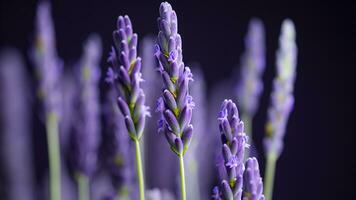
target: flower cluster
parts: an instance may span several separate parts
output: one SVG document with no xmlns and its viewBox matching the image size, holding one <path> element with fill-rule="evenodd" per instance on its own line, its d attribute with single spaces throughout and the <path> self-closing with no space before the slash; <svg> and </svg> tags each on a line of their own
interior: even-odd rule
<svg viewBox="0 0 356 200">
<path fill-rule="evenodd" d="M 221 135 L 221 140 L 223 145 L 222 149 L 223 161 L 224 159 L 225 174 L 222 175 L 221 188 L 221 194 L 219 192 L 218 188 L 213 189 L 213 193 L 214 199 L 219 199 L 220 195 L 223 199 L 228 199 L 230 200 L 241 199 L 242 195 L 243 178 L 244 170 L 245 170 L 244 163 L 244 157 L 245 149 L 248 145 L 247 144 L 247 137 L 244 132 L 244 124 L 240 119 L 236 105 L 230 100 L 224 100 L 221 107 L 221 110 L 218 117 L 219 128 Z"/>
<path fill-rule="evenodd" d="M 294 98 L 293 94 L 295 77 L 296 77 L 296 67 L 297 49 L 295 41 L 295 30 L 293 22 L 290 20 L 285 20 L 282 25 L 281 35 L 279 40 L 280 48 L 277 52 L 277 76 L 274 80 L 273 84 L 274 88 L 271 97 L 271 105 L 268 111 L 268 121 L 266 125 L 266 136 L 264 140 L 266 154 L 275 154 L 278 158 L 283 148 L 283 139 L 288 119 L 294 104 Z"/>
<path fill-rule="evenodd" d="M 193 80 L 192 74 L 189 68 L 185 66 L 182 60 L 182 45 L 181 38 L 177 31 L 177 17 L 175 12 L 169 3 L 165 2 L 160 5 L 158 23 L 159 27 L 157 51 L 156 55 L 159 61 L 159 68 L 164 84 L 163 95 L 158 101 L 157 109 L 162 113 L 162 118 L 159 122 L 159 132 L 164 133 L 173 151 L 178 155 L 184 155 L 188 147 L 192 137 L 193 127 L 190 123 L 192 116 L 192 111 L 194 104 L 191 95 L 189 95 L 189 82 Z"/>
<path fill-rule="evenodd" d="M 125 118 L 126 127 L 132 140 L 139 140 L 142 136 L 145 123 L 145 118 L 149 115 L 148 108 L 145 104 L 145 96 L 140 84 L 143 81 L 141 71 L 141 58 L 137 56 L 137 43 L 138 37 L 136 33 L 133 33 L 132 25 L 129 16 L 119 16 L 117 23 L 117 29 L 113 33 L 114 44 L 111 51 L 108 61 L 111 66 L 107 73 L 107 81 L 115 85 L 115 88 L 119 94 L 118 103 L 120 109 Z"/>
<path fill-rule="evenodd" d="M 263 184 L 262 179 L 260 175 L 259 165 L 257 160 L 254 156 L 253 158 L 249 158 L 246 162 L 246 168 L 244 176 L 244 183 L 245 187 L 244 192 L 244 196 L 243 200 L 265 200 L 265 198 L 263 194 L 262 195 L 263 189 Z"/>
</svg>

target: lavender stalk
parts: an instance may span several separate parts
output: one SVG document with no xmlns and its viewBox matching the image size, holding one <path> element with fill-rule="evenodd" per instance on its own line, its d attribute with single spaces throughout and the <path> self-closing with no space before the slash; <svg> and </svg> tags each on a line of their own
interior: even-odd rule
<svg viewBox="0 0 356 200">
<path fill-rule="evenodd" d="M 272 102 L 268 112 L 268 121 L 266 125 L 266 135 L 264 140 L 264 144 L 267 162 L 265 176 L 265 192 L 267 200 L 271 200 L 272 198 L 273 186 L 276 162 L 283 149 L 283 139 L 284 137 L 288 119 L 293 107 L 294 101 L 293 91 L 296 74 L 296 65 L 297 49 L 295 41 L 295 34 L 296 36 L 294 25 L 292 21 L 287 19 L 283 22 L 280 39 L 279 38 L 280 47 L 277 53 L 277 76 L 274 80 L 273 84 L 274 88 L 270 98 Z"/>
<path fill-rule="evenodd" d="M 60 149 L 58 131 L 58 122 L 60 115 L 60 106 L 61 96 L 59 79 L 61 74 L 61 64 L 59 58 L 58 60 L 55 44 L 55 36 L 53 24 L 51 17 L 50 4 L 47 2 L 41 2 L 38 6 L 36 20 L 36 43 L 33 52 L 33 58 L 40 81 L 39 92 L 40 96 L 43 100 L 46 120 L 46 125 L 49 160 L 50 194 L 51 200 L 60 200 L 61 183 L 60 182 L 61 177 L 60 168 Z"/>
<path fill-rule="evenodd" d="M 247 146 L 247 137 L 244 131 L 244 125 L 242 121 L 240 121 L 238 111 L 236 105 L 230 100 L 225 100 L 222 104 L 218 119 L 219 124 L 219 128 L 221 135 L 221 140 L 223 145 L 222 149 L 223 161 L 224 165 L 223 168 L 225 172 L 221 177 L 222 180 L 220 186 L 213 189 L 213 199 L 217 200 L 221 199 L 228 200 L 240 200 L 242 196 L 243 176 L 245 168 L 244 165 L 244 157 L 245 149 Z"/>
<path fill-rule="evenodd" d="M 246 168 L 244 176 L 244 181 L 245 185 L 244 186 L 244 196 L 243 200 L 265 200 L 265 198 L 263 194 L 263 184 L 262 179 L 260 176 L 259 165 L 257 160 L 254 156 L 253 158 L 249 158 L 246 162 Z"/>
<path fill-rule="evenodd" d="M 158 23 L 159 29 L 157 50 L 156 55 L 160 63 L 159 69 L 164 83 L 164 87 L 162 96 L 158 101 L 158 110 L 162 113 L 162 118 L 159 122 L 159 132 L 164 134 L 173 152 L 178 155 L 179 159 L 180 173 L 180 179 L 181 196 L 182 200 L 186 199 L 185 177 L 184 170 L 184 161 L 183 157 L 187 150 L 192 137 L 193 127 L 190 123 L 192 116 L 192 110 L 194 106 L 192 98 L 189 94 L 189 82 L 192 81 L 192 74 L 189 68 L 185 66 L 182 60 L 182 45 L 181 38 L 177 31 L 177 17 L 175 12 L 169 3 L 165 2 L 160 4 Z"/>
<path fill-rule="evenodd" d="M 245 124 L 246 132 L 252 142 L 252 121 L 255 114 L 259 106 L 259 101 L 261 94 L 263 90 L 263 83 L 262 76 L 265 69 L 265 40 L 263 23 L 258 19 L 252 19 L 250 22 L 247 35 L 245 39 L 245 46 L 246 50 L 241 59 L 241 68 L 240 77 L 237 89 L 237 96 L 240 101 L 240 109 L 242 112 L 242 117 Z M 246 155 L 248 156 L 248 151 Z"/>
<path fill-rule="evenodd" d="M 117 23 L 117 29 L 113 33 L 114 44 L 108 60 L 111 66 L 108 71 L 108 80 L 113 84 L 118 93 L 118 105 L 125 118 L 125 122 L 128 133 L 131 139 L 134 141 L 136 153 L 137 174 L 140 192 L 140 199 L 144 200 L 144 178 L 143 173 L 140 147 L 139 142 L 142 136 L 145 123 L 145 118 L 149 115 L 148 108 L 145 104 L 145 95 L 139 84 L 143 81 L 141 71 L 141 58 L 137 57 L 137 34 L 133 33 L 131 21 L 128 16 L 119 16 Z"/>
<path fill-rule="evenodd" d="M 96 35 L 91 35 L 86 42 L 83 48 L 84 52 L 79 65 L 79 90 L 80 88 L 79 113 L 78 122 L 76 123 L 77 127 L 74 146 L 75 150 L 75 157 L 74 161 L 76 173 L 76 179 L 78 187 L 78 200 L 84 200 L 89 199 L 90 195 L 90 181 L 97 165 L 97 153 L 99 144 L 100 122 L 99 97 L 99 89 L 98 84 L 100 77 L 100 67 L 99 65 L 101 57 L 101 43 L 100 38 Z"/>
</svg>

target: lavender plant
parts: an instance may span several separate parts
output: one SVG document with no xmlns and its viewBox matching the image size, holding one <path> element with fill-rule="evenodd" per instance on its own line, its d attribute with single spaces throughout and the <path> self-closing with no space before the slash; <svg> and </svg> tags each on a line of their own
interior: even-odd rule
<svg viewBox="0 0 356 200">
<path fill-rule="evenodd" d="M 267 200 L 271 200 L 272 198 L 273 186 L 276 162 L 283 149 L 283 136 L 284 138 L 287 123 L 290 113 L 293 107 L 294 101 L 293 93 L 296 74 L 296 67 L 297 47 L 295 41 L 296 34 L 293 22 L 287 18 L 282 24 L 281 35 L 279 41 L 280 48 L 277 52 L 277 60 L 276 64 L 277 70 L 277 75 L 273 82 L 273 91 L 271 95 L 271 105 L 268 110 L 268 120 L 266 126 L 266 135 L 264 140 L 265 154 L 267 161 L 265 175 L 265 192 Z"/>
<path fill-rule="evenodd" d="M 242 117 L 245 124 L 246 132 L 252 142 L 252 121 L 255 114 L 259 106 L 259 101 L 263 88 L 263 83 L 262 76 L 265 69 L 265 40 L 264 29 L 262 21 L 258 19 L 252 19 L 249 25 L 247 35 L 245 39 L 245 46 L 246 50 L 241 59 L 241 69 L 239 82 L 237 88 L 237 96 L 239 100 L 240 108 L 242 112 Z"/>
<path fill-rule="evenodd" d="M 177 31 L 177 17 L 175 12 L 169 3 L 165 2 L 160 5 L 159 11 L 160 15 L 158 19 L 159 32 L 158 35 L 158 42 L 156 55 L 159 61 L 159 69 L 164 83 L 164 87 L 162 97 L 159 98 L 157 109 L 162 113 L 162 118 L 159 122 L 159 132 L 164 134 L 166 137 L 171 149 L 179 158 L 181 190 L 181 196 L 182 200 L 186 199 L 185 177 L 184 170 L 184 162 L 183 157 L 187 150 L 192 137 L 193 130 L 193 126 L 190 124 L 192 116 L 192 110 L 194 106 L 192 98 L 189 94 L 189 82 L 192 81 L 192 74 L 189 68 L 185 66 L 182 60 L 182 45 L 181 38 Z"/>
<path fill-rule="evenodd" d="M 141 155 L 139 142 L 143 133 L 145 122 L 145 118 L 149 115 L 148 108 L 145 104 L 145 96 L 143 91 L 140 86 L 140 84 L 143 80 L 141 76 L 141 58 L 137 57 L 137 34 L 133 33 L 131 21 L 128 16 L 119 16 L 117 23 L 117 29 L 113 33 L 114 44 L 108 60 L 111 66 L 108 71 L 108 76 L 107 80 L 113 84 L 118 93 L 118 105 L 125 118 L 125 122 L 128 133 L 130 137 L 135 143 L 137 171 L 140 193 L 140 199 L 144 200 L 144 179 L 142 167 Z"/>
<path fill-rule="evenodd" d="M 99 65 L 101 57 L 101 43 L 100 38 L 96 35 L 91 35 L 86 42 L 83 48 L 84 52 L 79 65 L 79 89 L 80 93 L 79 106 L 79 116 L 76 125 L 76 131 L 74 144 L 74 162 L 76 174 L 76 179 L 78 187 L 78 200 L 84 200 L 89 199 L 90 195 L 90 180 L 96 168 L 97 162 L 97 154 L 99 142 L 100 124 L 99 92 L 98 84 L 100 77 L 100 67 Z"/>
<path fill-rule="evenodd" d="M 249 158 L 246 162 L 246 169 L 244 175 L 244 195 L 243 200 L 265 200 L 265 198 L 263 194 L 263 184 L 262 179 L 260 175 L 259 166 L 257 159 L 254 156 L 253 158 Z"/>
<path fill-rule="evenodd" d="M 60 83 L 59 83 L 62 65 L 57 55 L 55 41 L 55 36 L 53 24 L 51 17 L 50 3 L 44 1 L 38 5 L 36 19 L 36 35 L 35 46 L 32 52 L 32 56 L 36 69 L 39 80 L 39 94 L 43 101 L 46 121 L 47 142 L 48 148 L 49 160 L 50 196 L 51 200 L 60 200 L 60 184 L 61 186 L 60 180 L 61 176 L 60 169 L 60 151 L 58 131 L 58 121 L 60 117 L 60 108 L 59 110 L 61 100 Z"/>
<path fill-rule="evenodd" d="M 231 200 L 237 200 L 241 199 L 242 195 L 243 179 L 244 169 L 245 171 L 244 162 L 244 157 L 245 149 L 248 145 L 247 144 L 247 137 L 244 131 L 244 123 L 240 120 L 237 108 L 235 104 L 230 100 L 224 100 L 221 107 L 221 110 L 218 117 L 219 128 L 221 135 L 221 140 L 223 145 L 222 150 L 225 174 L 220 177 L 221 179 L 220 187 L 214 187 L 213 192 L 213 199 L 218 200 L 218 199 Z"/>
</svg>

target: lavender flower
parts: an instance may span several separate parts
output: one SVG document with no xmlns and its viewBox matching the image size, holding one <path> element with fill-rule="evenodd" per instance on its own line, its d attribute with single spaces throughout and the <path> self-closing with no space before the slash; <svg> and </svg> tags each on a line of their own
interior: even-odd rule
<svg viewBox="0 0 356 200">
<path fill-rule="evenodd" d="M 254 158 L 249 158 L 246 162 L 246 168 L 244 176 L 244 184 L 245 182 L 244 189 L 244 196 L 243 200 L 265 200 L 265 198 L 263 194 L 262 195 L 263 190 L 263 186 L 262 179 L 260 176 L 259 165 L 257 159 L 253 157 Z"/>
<path fill-rule="evenodd" d="M 177 32 L 177 16 L 169 3 L 165 2 L 160 5 L 160 17 L 158 18 L 159 28 L 157 51 L 156 54 L 160 64 L 159 69 L 163 79 L 164 84 L 164 88 L 162 96 L 158 101 L 158 110 L 162 112 L 163 118 L 159 123 L 160 125 L 160 132 L 164 133 L 173 151 L 178 155 L 184 155 L 191 140 L 193 128 L 191 124 L 192 112 L 194 105 L 192 98 L 189 94 L 189 82 L 193 80 L 192 75 L 189 68 L 184 66 L 182 59 L 182 44 L 180 35 Z"/>
<path fill-rule="evenodd" d="M 244 125 L 242 121 L 240 121 L 237 108 L 235 104 L 230 100 L 225 100 L 222 104 L 221 110 L 219 114 L 218 120 L 219 124 L 219 128 L 221 135 L 221 140 L 223 144 L 222 151 L 225 166 L 226 174 L 220 179 L 222 179 L 220 187 L 221 192 L 221 196 L 219 197 L 216 187 L 213 191 L 213 196 L 215 200 L 220 198 L 230 200 L 241 199 L 242 195 L 243 178 L 243 174 L 245 169 L 244 164 L 244 153 L 247 146 L 247 137 L 244 132 Z"/>
<path fill-rule="evenodd" d="M 294 87 L 294 83 L 296 75 L 296 67 L 297 49 L 295 41 L 295 30 L 293 22 L 290 20 L 285 20 L 282 25 L 282 29 L 280 39 L 280 48 L 277 52 L 277 77 L 275 78 L 273 83 L 274 89 L 271 95 L 271 99 L 272 103 L 268 111 L 268 121 L 266 127 L 266 137 L 264 141 L 266 153 L 268 154 L 273 153 L 278 157 L 283 149 L 283 139 L 289 115 L 293 107 L 294 101 L 293 93 Z"/>
<path fill-rule="evenodd" d="M 237 89 L 237 94 L 241 107 L 242 113 L 251 117 L 252 118 L 258 108 L 259 100 L 261 94 L 263 89 L 262 75 L 264 71 L 265 67 L 265 40 L 263 23 L 258 19 L 252 19 L 249 25 L 248 32 L 245 41 L 245 46 L 246 50 L 241 59 L 241 67 L 240 80 Z"/>
<path fill-rule="evenodd" d="M 30 108 L 32 104 L 29 100 L 30 95 L 29 90 L 30 86 L 23 59 L 18 50 L 11 48 L 4 49 L 1 49 L 0 56 L 0 115 L 1 122 L 0 147 L 1 160 L 3 172 L 2 181 L 4 194 L 0 195 L 3 199 L 5 194 L 9 200 L 30 200 L 35 199 L 34 192 L 35 178 L 33 157 L 32 152 L 33 146 L 31 140 L 31 130 L 30 122 L 31 110 Z"/>
<path fill-rule="evenodd" d="M 78 195 L 79 199 L 88 199 L 90 191 L 90 181 L 94 172 L 95 172 L 97 165 L 97 157 L 99 142 L 100 124 L 99 93 L 100 67 L 99 65 L 101 57 L 101 43 L 100 38 L 96 35 L 91 35 L 86 42 L 83 48 L 84 52 L 79 65 L 79 89 L 80 97 L 78 100 L 78 106 L 79 110 L 76 125 L 76 133 L 74 137 L 74 145 L 73 162 L 76 173 L 76 178 L 78 185 Z"/>
<path fill-rule="evenodd" d="M 107 81 L 113 84 L 118 91 L 118 104 L 121 111 L 125 118 L 125 123 L 129 134 L 132 140 L 138 140 L 142 137 L 146 116 L 149 116 L 148 107 L 145 106 L 145 95 L 139 84 L 143 81 L 141 72 L 141 58 L 137 56 L 137 34 L 133 33 L 131 21 L 128 16 L 119 16 L 117 23 L 117 27 L 118 29 L 113 32 L 113 36 L 114 44 L 108 60 L 111 66 L 108 71 Z"/>
<path fill-rule="evenodd" d="M 35 46 L 32 52 L 32 56 L 36 69 L 37 75 L 40 81 L 39 86 L 39 94 L 41 98 L 43 98 L 44 105 L 44 109 L 47 113 L 54 112 L 58 115 L 60 114 L 60 104 L 61 100 L 60 83 L 59 81 L 61 76 L 62 70 L 62 63 L 57 55 L 55 41 L 55 36 L 53 24 L 51 16 L 51 10 L 49 2 L 41 2 L 38 6 L 37 14 L 36 19 L 36 29 L 37 33 L 36 37 Z"/>
<path fill-rule="evenodd" d="M 140 199 L 144 200 L 144 183 L 140 148 L 139 143 L 142 136 L 145 123 L 146 116 L 149 116 L 148 108 L 145 104 L 145 95 L 139 84 L 143 81 L 141 71 L 141 58 L 137 57 L 137 34 L 133 33 L 131 21 L 128 16 L 119 16 L 117 23 L 117 29 L 113 33 L 114 44 L 108 60 L 111 66 L 108 71 L 107 81 L 113 84 L 118 93 L 118 105 L 125 118 L 125 122 L 128 133 L 132 140 L 134 141 L 136 150 L 137 171 L 140 193 Z"/>
<path fill-rule="evenodd" d="M 183 156 L 187 150 L 192 137 L 193 130 L 193 126 L 190 124 L 192 116 L 192 110 L 194 106 L 192 98 L 189 94 L 189 82 L 193 80 L 193 76 L 189 68 L 185 66 L 182 60 L 182 44 L 180 35 L 178 34 L 177 17 L 175 12 L 169 3 L 165 2 L 160 4 L 158 23 L 159 29 L 157 50 L 156 55 L 159 61 L 159 70 L 163 79 L 164 87 L 162 96 L 158 101 L 158 110 L 162 113 L 162 118 L 159 122 L 159 132 L 164 133 L 171 147 L 171 150 L 179 156 L 180 164 L 181 191 L 182 199 L 186 200 L 185 187 L 185 181 Z"/>
<path fill-rule="evenodd" d="M 279 40 L 280 48 L 277 52 L 277 76 L 273 82 L 274 89 L 271 95 L 271 105 L 268 111 L 268 121 L 266 125 L 266 136 L 264 139 L 264 144 L 267 162 L 265 173 L 265 195 L 268 200 L 272 199 L 273 186 L 276 162 L 283 149 L 283 139 L 284 137 L 288 119 L 294 103 L 293 91 L 294 89 L 294 83 L 296 75 L 296 67 L 297 49 L 295 41 L 295 30 L 293 22 L 287 19 L 283 22 L 282 26 L 281 35 Z"/>
<path fill-rule="evenodd" d="M 62 66 L 57 54 L 55 44 L 55 37 L 52 19 L 51 20 L 50 4 L 47 2 L 41 2 L 38 7 L 36 19 L 36 29 L 37 33 L 35 46 L 32 52 L 32 56 L 36 69 L 40 84 L 39 85 L 39 93 L 44 105 L 46 121 L 46 126 L 49 160 L 49 164 L 50 194 L 51 200 L 57 200 L 61 199 L 60 194 L 61 189 L 60 156 L 60 149 L 58 131 L 58 122 L 60 115 L 61 97 L 60 84 L 61 70 Z"/>
<path fill-rule="evenodd" d="M 77 172 L 88 177 L 91 177 L 96 168 L 97 156 L 97 152 L 99 143 L 100 123 L 99 96 L 99 89 L 98 84 L 100 77 L 100 69 L 99 65 L 101 57 L 101 43 L 100 38 L 96 35 L 91 35 L 86 42 L 83 48 L 84 52 L 79 65 L 79 89 L 80 93 L 79 106 L 79 116 L 77 124 L 76 122 L 77 129 L 75 139 L 75 160 L 74 160 Z"/>
</svg>

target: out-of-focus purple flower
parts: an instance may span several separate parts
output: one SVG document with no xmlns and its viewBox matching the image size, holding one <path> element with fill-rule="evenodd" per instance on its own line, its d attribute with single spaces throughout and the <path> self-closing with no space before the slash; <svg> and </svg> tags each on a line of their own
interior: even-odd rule
<svg viewBox="0 0 356 200">
<path fill-rule="evenodd" d="M 160 63 L 159 68 L 164 84 L 163 94 L 159 101 L 157 108 L 162 113 L 162 118 L 159 129 L 159 132 L 165 134 L 173 152 L 180 156 L 184 155 L 188 147 L 192 137 L 193 130 L 193 126 L 190 124 L 192 116 L 192 110 L 194 106 L 194 103 L 189 93 L 189 82 L 192 81 L 192 74 L 189 68 L 184 65 L 182 54 L 182 45 L 181 38 L 177 31 L 177 17 L 175 12 L 169 3 L 165 2 L 160 5 L 158 23 L 159 29 L 157 50 L 156 55 Z"/>
<path fill-rule="evenodd" d="M 239 82 L 237 88 L 237 96 L 239 101 L 240 109 L 243 115 L 248 115 L 250 119 L 253 117 L 257 109 L 258 109 L 259 101 L 263 88 L 263 83 L 262 76 L 265 69 L 265 39 L 263 23 L 258 19 L 254 19 L 250 22 L 245 42 L 245 52 L 241 59 L 241 69 Z"/>
<path fill-rule="evenodd" d="M 43 100 L 46 113 L 53 112 L 59 115 L 60 113 L 60 106 L 61 98 L 60 83 L 59 81 L 61 76 L 62 70 L 62 63 L 57 55 L 55 41 L 55 36 L 53 24 L 51 16 L 51 10 L 49 2 L 41 2 L 38 7 L 36 19 L 36 37 L 35 44 L 34 48 L 31 53 L 32 58 L 36 67 L 37 75 L 39 79 L 39 95 Z"/>
<path fill-rule="evenodd" d="M 74 157 L 73 161 L 77 172 L 82 174 L 90 178 L 96 169 L 97 163 L 97 153 L 100 139 L 99 135 L 100 131 L 100 118 L 99 85 L 98 85 L 100 77 L 100 65 L 99 67 L 102 52 L 101 41 L 97 35 L 91 35 L 86 42 L 83 48 L 84 52 L 79 64 L 79 89 L 80 95 L 78 98 L 78 106 L 79 110 L 76 125 L 76 133 L 74 137 L 74 151 L 73 155 Z"/>
<path fill-rule="evenodd" d="M 259 166 L 257 159 L 253 157 L 254 158 L 249 158 L 246 162 L 246 169 L 244 175 L 244 196 L 243 200 L 264 200 L 265 198 L 263 194 L 263 184 L 262 179 L 260 175 Z"/>
<path fill-rule="evenodd" d="M 145 123 L 146 117 L 150 115 L 148 108 L 145 104 L 145 96 L 140 84 L 143 81 L 141 71 L 141 58 L 137 56 L 137 43 L 138 37 L 136 33 L 133 33 L 132 25 L 128 16 L 119 16 L 117 23 L 117 29 L 113 33 L 114 44 L 108 60 L 111 65 L 108 72 L 108 76 L 107 80 L 111 81 L 118 93 L 118 104 L 121 111 L 125 118 L 126 127 L 131 138 L 138 141 L 142 136 Z"/>
<path fill-rule="evenodd" d="M 271 105 L 268 110 L 268 120 L 266 126 L 266 136 L 264 140 L 264 145 L 266 154 L 273 154 L 278 158 L 283 148 L 283 138 L 285 134 L 285 131 L 289 116 L 294 104 L 294 98 L 293 93 L 296 74 L 297 54 L 297 48 L 295 40 L 296 35 L 294 25 L 291 20 L 285 20 L 282 25 L 281 35 L 279 41 L 280 47 L 277 53 L 277 75 L 273 82 L 273 91 L 271 95 Z"/>
<path fill-rule="evenodd" d="M 222 151 L 225 166 L 226 174 L 220 179 L 222 179 L 220 187 L 221 193 L 221 197 L 224 199 L 234 200 L 237 199 L 241 199 L 242 195 L 243 178 L 243 174 L 245 169 L 244 164 L 244 157 L 245 149 L 247 146 L 247 137 L 244 131 L 244 127 L 243 123 L 240 119 L 236 105 L 230 100 L 225 100 L 222 104 L 221 110 L 218 117 L 219 128 L 221 135 L 221 140 L 223 144 Z"/>
<path fill-rule="evenodd" d="M 159 119 L 159 115 L 154 114 L 149 118 L 147 120 L 147 124 L 152 124 L 144 129 L 146 133 L 143 137 L 143 142 L 145 150 L 145 170 L 146 184 L 147 188 L 157 188 L 175 191 L 177 183 L 174 178 L 178 169 L 175 155 L 168 151 L 162 151 L 162 146 L 166 145 L 166 141 L 165 136 L 161 134 L 157 134 L 157 122 Z M 145 84 L 143 84 L 143 88 L 146 94 L 146 102 L 149 107 L 155 107 L 157 99 L 162 91 L 156 88 L 161 88 L 161 82 L 160 75 L 157 69 L 158 62 L 154 55 L 155 51 L 155 42 L 153 37 L 145 36 L 140 46 L 141 47 L 142 63 L 142 72 L 145 79 Z M 165 167 L 162 167 L 162 163 L 165 163 Z M 158 177 L 157 174 L 161 174 Z"/>
<path fill-rule="evenodd" d="M 108 129 L 105 134 L 103 143 L 104 147 L 104 158 L 105 166 L 109 172 L 111 181 L 116 192 L 116 196 L 124 199 L 130 197 L 133 191 L 134 185 L 134 172 L 133 153 L 132 148 L 130 145 L 130 137 L 126 132 L 124 119 L 118 107 L 117 102 L 117 95 L 115 90 L 111 89 L 107 94 L 107 102 L 105 112 L 106 120 Z"/>
<path fill-rule="evenodd" d="M 4 171 L 2 190 L 5 194 L 0 195 L 2 197 L 11 200 L 30 200 L 34 199 L 34 188 L 35 182 L 32 149 L 30 119 L 30 108 L 32 104 L 29 100 L 30 94 L 29 92 L 30 88 L 22 57 L 16 49 L 9 48 L 1 50 L 0 55 L 0 116 L 1 122 L 0 148 L 2 168 Z"/>
</svg>

